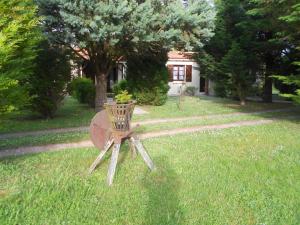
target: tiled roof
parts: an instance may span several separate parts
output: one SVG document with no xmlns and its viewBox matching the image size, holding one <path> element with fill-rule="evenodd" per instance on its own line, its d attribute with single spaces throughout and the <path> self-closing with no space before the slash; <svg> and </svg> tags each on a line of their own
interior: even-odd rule
<svg viewBox="0 0 300 225">
<path fill-rule="evenodd" d="M 193 56 L 194 52 L 185 52 L 175 51 L 171 51 L 169 52 L 168 53 L 168 59 L 170 60 L 174 59 L 173 60 L 193 59 Z"/>
</svg>

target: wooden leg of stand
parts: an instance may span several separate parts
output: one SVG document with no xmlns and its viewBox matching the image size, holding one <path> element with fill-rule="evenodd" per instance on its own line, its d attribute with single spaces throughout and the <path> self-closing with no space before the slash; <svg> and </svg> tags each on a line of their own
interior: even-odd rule
<svg viewBox="0 0 300 225">
<path fill-rule="evenodd" d="M 140 140 L 135 137 L 131 137 L 131 138 L 139 153 L 142 157 L 145 162 L 150 169 L 151 170 L 155 169 L 154 163 L 152 161 L 149 155 L 146 151 Z"/>
<path fill-rule="evenodd" d="M 90 167 L 89 170 L 89 174 L 90 174 L 94 171 L 96 167 L 101 161 L 101 160 L 105 154 L 110 148 L 112 145 L 114 141 L 112 138 L 111 140 L 110 140 L 106 143 L 106 147 L 105 145 L 103 152 L 102 150 L 99 155 Z"/>
<path fill-rule="evenodd" d="M 136 158 L 137 153 L 136 150 L 134 143 L 134 140 L 133 142 L 132 138 L 129 139 L 129 144 L 131 151 L 131 155 L 133 159 Z"/>
<path fill-rule="evenodd" d="M 115 143 L 112 151 L 111 161 L 109 167 L 107 178 L 108 185 L 110 186 L 112 184 L 116 168 L 118 157 L 119 152 L 120 148 L 120 143 Z"/>
</svg>

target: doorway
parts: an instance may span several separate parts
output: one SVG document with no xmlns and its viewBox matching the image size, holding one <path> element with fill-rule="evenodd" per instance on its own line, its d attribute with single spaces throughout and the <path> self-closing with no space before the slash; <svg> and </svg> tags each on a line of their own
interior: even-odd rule
<svg viewBox="0 0 300 225">
<path fill-rule="evenodd" d="M 201 92 L 205 92 L 206 80 L 204 77 L 200 77 L 200 81 L 199 90 Z"/>
</svg>

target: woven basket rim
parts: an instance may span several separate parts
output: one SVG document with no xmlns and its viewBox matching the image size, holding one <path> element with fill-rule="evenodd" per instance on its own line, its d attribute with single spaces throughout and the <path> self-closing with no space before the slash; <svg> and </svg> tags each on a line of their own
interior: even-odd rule
<svg viewBox="0 0 300 225">
<path fill-rule="evenodd" d="M 117 103 L 116 101 L 104 103 L 105 106 L 109 106 L 122 105 L 129 105 L 136 104 L 136 102 L 137 101 L 133 100 L 128 103 Z"/>
</svg>

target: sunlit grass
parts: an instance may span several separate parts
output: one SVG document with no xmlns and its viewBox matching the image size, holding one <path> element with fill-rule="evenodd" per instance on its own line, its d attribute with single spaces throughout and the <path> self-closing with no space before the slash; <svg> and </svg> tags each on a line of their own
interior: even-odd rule
<svg viewBox="0 0 300 225">
<path fill-rule="evenodd" d="M 86 175 L 88 168 L 99 152 L 94 148 L 78 149 L 8 158 L 0 160 L 0 224 L 151 224 L 181 224 L 298 224 L 299 220 L 300 188 L 300 151 L 300 124 L 294 121 L 281 121 L 265 125 L 227 129 L 223 130 L 150 139 L 142 141 L 155 162 L 157 171 L 150 173 L 140 157 L 132 161 L 126 145 L 122 149 L 113 186 L 109 188 L 105 183 L 108 164 L 108 156 L 91 176 Z"/>
<path fill-rule="evenodd" d="M 37 115 L 27 111 L 24 111 L 19 113 L 15 113 L 1 117 L 0 118 L 0 133 L 20 132 L 25 131 L 30 131 L 47 129 L 71 127 L 86 126 L 90 123 L 91 118 L 93 117 L 95 113 L 93 109 L 83 104 L 79 104 L 76 100 L 71 97 L 67 97 L 64 101 L 62 107 L 59 109 L 55 118 L 46 120 L 41 118 Z"/>
<path fill-rule="evenodd" d="M 142 115 L 134 115 L 133 120 L 136 121 L 140 121 L 157 118 L 167 118 L 192 116 L 217 114 L 239 112 L 247 112 L 283 108 L 291 107 L 291 104 L 283 104 L 275 103 L 271 104 L 254 102 L 250 102 L 245 106 L 240 106 L 238 101 L 204 96 L 199 97 L 185 97 L 180 111 L 177 106 L 178 100 L 176 97 L 170 97 L 165 105 L 161 106 L 139 106 L 150 113 Z M 94 110 L 85 105 L 79 104 L 76 100 L 71 97 L 67 97 L 64 101 L 62 107 L 58 110 L 57 115 L 54 119 L 48 120 L 42 119 L 37 115 L 27 111 L 23 111 L 19 113 L 14 113 L 0 117 L 0 133 L 5 133 L 40 130 L 58 128 L 76 127 L 83 126 L 88 126 L 92 118 L 95 114 Z"/>
<path fill-rule="evenodd" d="M 278 112 L 266 113 L 251 115 L 236 115 L 228 117 L 222 115 L 212 118 L 209 117 L 205 118 L 187 120 L 185 121 L 169 122 L 154 124 L 142 125 L 135 130 L 139 134 L 158 131 L 171 129 L 192 127 L 206 125 L 210 125 L 223 124 L 248 120 L 255 120 L 279 118 L 291 117 L 300 120 L 299 113 L 300 111 L 297 110 L 292 112 Z M 88 132 L 82 131 L 75 131 L 73 132 L 46 134 L 34 136 L 27 136 L 15 138 L 15 137 L 10 138 L 1 140 L 0 145 L 0 151 L 4 149 L 20 147 L 21 146 L 31 146 L 62 143 L 75 142 L 85 140 L 89 140 L 90 136 Z"/>
</svg>

